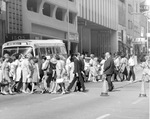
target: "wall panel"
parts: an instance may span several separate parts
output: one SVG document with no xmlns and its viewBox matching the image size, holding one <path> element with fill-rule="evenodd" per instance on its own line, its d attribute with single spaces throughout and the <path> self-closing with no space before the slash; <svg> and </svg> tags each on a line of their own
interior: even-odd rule
<svg viewBox="0 0 150 119">
<path fill-rule="evenodd" d="M 117 11 L 118 3 L 117 5 L 118 0 L 77 0 L 81 2 L 78 2 L 78 5 L 82 6 L 82 8 L 81 10 L 79 6 L 78 8 L 79 16 L 83 18 L 91 21 L 92 22 L 97 23 L 104 26 L 112 29 L 117 30 L 118 20 L 118 15 Z"/>
</svg>

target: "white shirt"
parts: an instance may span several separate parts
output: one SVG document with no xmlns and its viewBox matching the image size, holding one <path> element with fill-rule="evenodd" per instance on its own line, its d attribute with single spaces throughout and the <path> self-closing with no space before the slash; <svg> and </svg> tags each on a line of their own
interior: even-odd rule
<svg viewBox="0 0 150 119">
<path fill-rule="evenodd" d="M 120 65 L 120 57 L 119 57 L 115 59 L 114 62 L 116 67 L 119 67 Z"/>
<path fill-rule="evenodd" d="M 128 62 L 129 66 L 135 66 L 134 58 L 132 57 L 130 57 Z"/>
</svg>

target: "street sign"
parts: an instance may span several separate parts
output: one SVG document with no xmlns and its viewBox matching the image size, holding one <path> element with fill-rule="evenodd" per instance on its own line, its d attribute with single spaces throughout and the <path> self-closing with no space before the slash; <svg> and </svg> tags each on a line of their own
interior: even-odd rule
<svg viewBox="0 0 150 119">
<path fill-rule="evenodd" d="M 70 33 L 69 36 L 69 40 L 72 41 L 77 41 L 78 43 L 79 39 L 79 35 L 77 34 Z"/>
<path fill-rule="evenodd" d="M 146 3 L 148 2 L 145 1 L 141 3 L 140 6 L 140 12 L 145 12 L 150 10 L 150 5 Z"/>
<path fill-rule="evenodd" d="M 150 11 L 148 10 L 150 10 L 150 6 L 148 5 L 141 5 L 140 8 L 140 12 Z"/>
</svg>

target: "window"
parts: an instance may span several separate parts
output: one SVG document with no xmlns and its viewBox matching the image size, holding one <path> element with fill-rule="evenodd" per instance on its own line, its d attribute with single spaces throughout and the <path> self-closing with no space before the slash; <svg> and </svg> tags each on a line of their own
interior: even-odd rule
<svg viewBox="0 0 150 119">
<path fill-rule="evenodd" d="M 123 3 L 125 3 L 125 0 L 119 0 Z"/>
<path fill-rule="evenodd" d="M 65 47 L 60 47 L 60 50 L 61 54 L 67 54 Z"/>
<path fill-rule="evenodd" d="M 125 6 L 124 2 L 120 1 L 118 5 L 118 10 L 119 8 L 118 12 L 119 18 L 119 24 L 123 26 L 126 26 L 126 4 Z"/>
<path fill-rule="evenodd" d="M 29 53 L 31 53 L 33 56 L 33 48 L 32 47 L 24 46 L 20 46 L 16 47 L 12 47 L 4 48 L 3 54 L 7 53 L 11 55 L 15 54 L 16 53 L 22 54 L 25 55 Z"/>
<path fill-rule="evenodd" d="M 60 47 L 56 47 L 56 54 L 60 54 L 61 50 L 60 51 Z"/>
<path fill-rule="evenodd" d="M 45 56 L 46 52 L 45 48 L 40 48 L 41 56 Z"/>
<path fill-rule="evenodd" d="M 50 48 L 52 49 L 53 54 L 56 54 L 55 47 Z"/>
<path fill-rule="evenodd" d="M 69 23 L 74 24 L 75 18 L 75 14 L 71 12 L 69 12 Z"/>
<path fill-rule="evenodd" d="M 128 29 L 133 29 L 133 24 L 131 20 L 128 20 Z"/>
<path fill-rule="evenodd" d="M 131 4 L 128 4 L 128 13 L 132 13 L 133 12 L 133 8 L 132 8 Z"/>
<path fill-rule="evenodd" d="M 47 52 L 47 55 L 51 55 L 52 53 L 52 49 L 53 48 L 50 47 L 46 48 Z"/>
<path fill-rule="evenodd" d="M 56 19 L 63 21 L 64 21 L 64 17 L 66 12 L 66 10 L 59 8 L 57 8 L 56 13 Z"/>
<path fill-rule="evenodd" d="M 136 4 L 136 11 L 138 14 L 139 9 L 138 11 L 139 7 L 137 3 Z"/>
<path fill-rule="evenodd" d="M 37 12 L 37 4 L 38 0 L 27 0 L 27 9 L 30 11 Z"/>
<path fill-rule="evenodd" d="M 44 2 L 43 9 L 43 14 L 47 16 L 52 17 L 52 14 L 55 6 L 51 4 L 45 3 Z"/>
</svg>

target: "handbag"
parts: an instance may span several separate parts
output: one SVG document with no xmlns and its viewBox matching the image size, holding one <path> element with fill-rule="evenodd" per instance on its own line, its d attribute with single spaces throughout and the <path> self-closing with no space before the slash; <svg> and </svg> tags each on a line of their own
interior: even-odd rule
<svg viewBox="0 0 150 119">
<path fill-rule="evenodd" d="M 53 73 L 52 68 L 51 69 L 50 65 L 49 63 L 46 70 L 48 76 L 49 75 Z"/>
<path fill-rule="evenodd" d="M 62 83 L 64 82 L 64 78 L 58 78 L 57 80 L 56 78 L 56 83 L 59 83 L 57 84 Z"/>
</svg>

